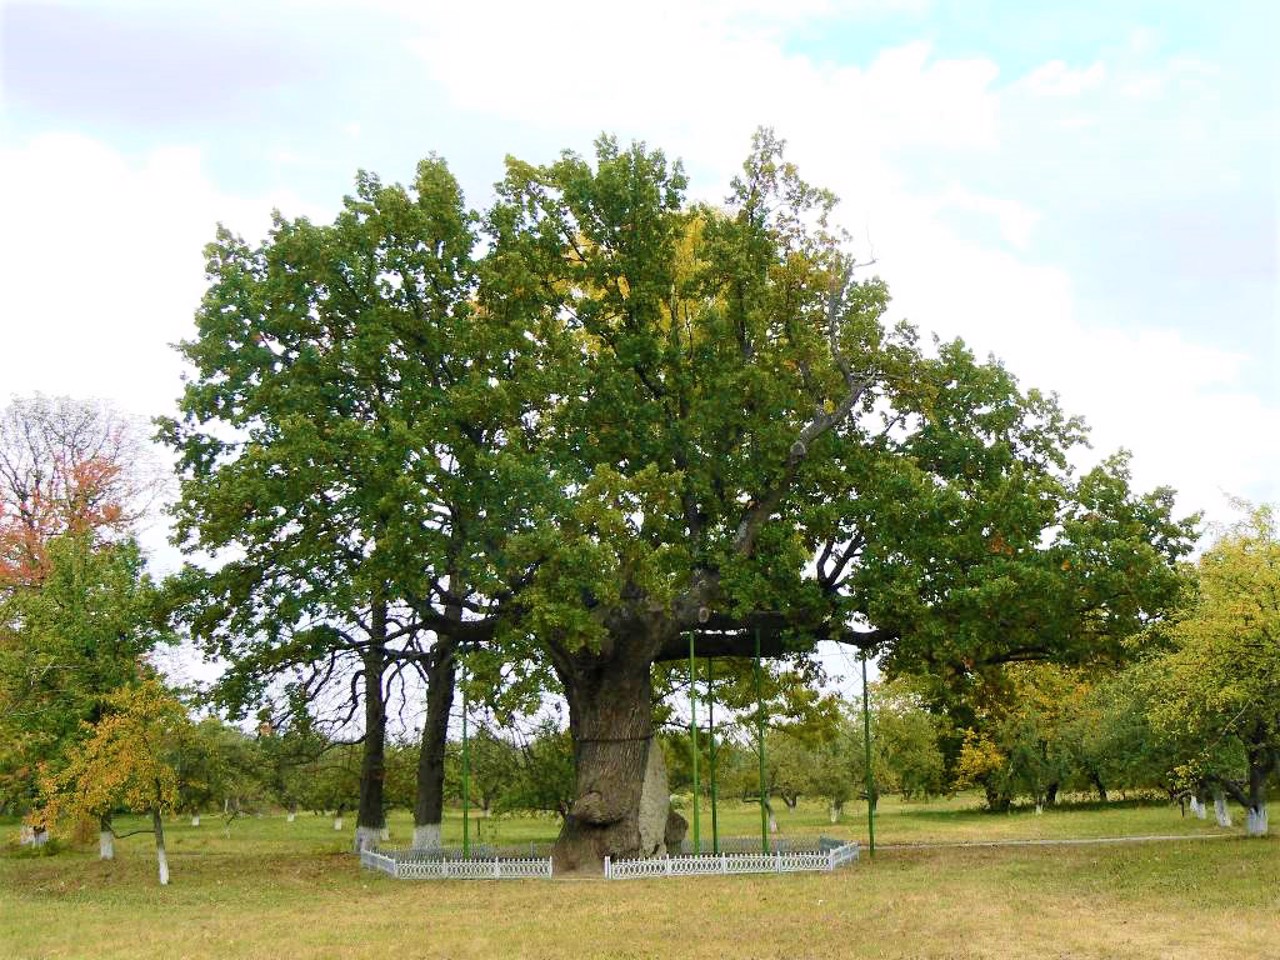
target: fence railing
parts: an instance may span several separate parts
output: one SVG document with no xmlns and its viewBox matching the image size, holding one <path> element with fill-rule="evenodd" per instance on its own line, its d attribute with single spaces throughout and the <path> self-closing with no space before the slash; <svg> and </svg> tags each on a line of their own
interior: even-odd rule
<svg viewBox="0 0 1280 960">
<path fill-rule="evenodd" d="M 610 880 L 661 877 L 813 872 L 830 872 L 859 858 L 858 842 L 848 842 L 822 837 L 808 850 L 786 850 L 779 848 L 770 853 L 730 853 L 725 850 L 718 854 L 684 855 L 639 860 L 604 860 L 604 878 Z M 478 857 L 473 847 L 472 856 L 466 859 L 447 855 L 454 851 L 363 849 L 360 854 L 362 867 L 381 871 L 398 879 L 439 879 L 486 880 L 549 878 L 553 876 L 552 857 Z"/>
<path fill-rule="evenodd" d="M 472 859 L 491 860 L 495 858 L 504 859 L 544 859 L 551 856 L 553 844 L 542 842 L 532 842 L 524 844 L 509 844 L 501 845 L 473 843 L 464 851 L 462 845 L 406 848 L 396 848 L 390 852 L 398 861 L 413 860 L 468 860 Z"/>
<path fill-rule="evenodd" d="M 686 855 L 640 860 L 614 860 L 606 857 L 604 863 L 604 877 L 610 880 L 659 877 L 772 873 L 828 872 L 859 858 L 858 842 L 843 842 L 820 838 L 817 851 L 738 854 L 723 852 L 719 854 Z"/>
<path fill-rule="evenodd" d="M 489 880 L 544 878 L 553 876 L 552 858 L 500 858 L 482 859 L 424 858 L 423 851 L 366 850 L 361 851 L 361 863 L 363 867 L 378 870 L 398 879 L 446 879 Z"/>
<path fill-rule="evenodd" d="M 757 837 L 721 837 L 714 845 L 718 845 L 719 853 L 736 854 L 761 854 L 761 840 Z M 788 853 L 794 849 L 791 839 L 775 837 L 769 840 L 769 853 Z M 687 838 L 681 841 L 680 850 L 681 855 L 694 855 L 693 841 Z M 713 849 L 713 841 L 703 839 L 700 843 L 700 854 L 704 855 L 716 852 Z"/>
</svg>

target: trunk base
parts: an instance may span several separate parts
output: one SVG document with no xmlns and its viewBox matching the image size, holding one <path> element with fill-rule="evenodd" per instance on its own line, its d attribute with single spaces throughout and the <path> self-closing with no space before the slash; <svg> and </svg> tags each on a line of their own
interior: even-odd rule
<svg viewBox="0 0 1280 960">
<path fill-rule="evenodd" d="M 100 831 L 99 838 L 100 860 L 114 860 L 114 837 L 110 831 Z"/>
<path fill-rule="evenodd" d="M 354 850 L 357 854 L 366 849 L 372 850 L 377 848 L 378 844 L 383 838 L 385 827 L 373 827 L 357 826 L 354 844 Z"/>
<path fill-rule="evenodd" d="M 1219 794 L 1214 797 L 1215 816 L 1218 827 L 1228 828 L 1232 827 L 1233 823 L 1225 797 Z"/>
<path fill-rule="evenodd" d="M 1269 830 L 1268 813 L 1266 806 L 1252 807 L 1247 811 L 1246 828 L 1246 835 L 1252 837 L 1262 837 L 1267 835 Z"/>
<path fill-rule="evenodd" d="M 439 850 L 442 845 L 441 823 L 414 825 L 411 847 L 415 850 Z"/>
</svg>

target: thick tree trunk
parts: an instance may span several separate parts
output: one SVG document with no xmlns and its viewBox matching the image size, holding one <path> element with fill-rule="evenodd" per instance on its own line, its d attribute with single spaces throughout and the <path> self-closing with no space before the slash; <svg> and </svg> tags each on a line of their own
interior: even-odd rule
<svg viewBox="0 0 1280 960">
<path fill-rule="evenodd" d="M 432 849 L 441 847 L 441 827 L 443 814 L 445 759 L 449 720 L 454 696 L 456 669 L 452 645 L 441 638 L 433 651 L 426 670 L 427 690 L 427 712 L 422 734 L 417 774 L 412 847 L 416 849 Z"/>
<path fill-rule="evenodd" d="M 385 600 L 376 597 L 372 605 L 369 643 L 362 652 L 364 680 L 365 724 L 360 781 L 360 794 L 354 851 L 375 847 L 381 838 L 385 827 L 384 793 L 386 712 L 383 685 L 386 657 L 385 645 L 387 608 Z"/>
<path fill-rule="evenodd" d="M 1246 813 L 1246 835 L 1252 837 L 1260 837 L 1268 835 L 1267 782 L 1276 764 L 1276 759 L 1269 746 L 1265 729 L 1259 723 L 1252 740 L 1248 745 L 1247 752 L 1249 764 L 1249 802 Z"/>
<path fill-rule="evenodd" d="M 571 872 L 598 873 L 605 856 L 617 859 L 641 856 L 640 813 L 641 798 L 652 737 L 651 645 L 642 637 L 621 639 L 607 645 L 613 649 L 599 654 L 585 652 L 557 657 L 556 667 L 568 699 L 577 778 L 574 800 L 554 849 L 555 870 L 559 873 Z"/>
<path fill-rule="evenodd" d="M 162 816 L 158 809 L 152 809 L 152 819 L 156 850 L 159 880 L 160 885 L 169 885 L 169 874 Z"/>
</svg>

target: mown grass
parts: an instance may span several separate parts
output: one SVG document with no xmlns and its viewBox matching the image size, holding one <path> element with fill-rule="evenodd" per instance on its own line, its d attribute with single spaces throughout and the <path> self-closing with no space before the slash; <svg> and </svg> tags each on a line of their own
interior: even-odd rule
<svg viewBox="0 0 1280 960">
<path fill-rule="evenodd" d="M 1280 957 L 1280 840 L 1227 839 L 1119 846 L 887 849 L 837 874 L 618 882 L 566 881 L 411 883 L 361 871 L 349 853 L 350 829 L 335 835 L 329 820 L 302 814 L 293 825 L 280 816 L 238 820 L 227 831 L 211 816 L 198 829 L 176 819 L 168 828 L 174 883 L 157 887 L 149 836 L 122 841 L 116 862 L 100 863 L 93 849 L 68 849 L 49 857 L 0 856 L 0 958 L 549 957 L 848 957 L 1049 958 Z M 978 812 L 971 797 L 931 804 L 884 803 L 876 839 L 901 843 L 1218 832 L 1211 822 L 1180 818 L 1176 808 L 1127 804 L 993 815 Z M 481 838 L 505 843 L 549 838 L 557 825 L 548 818 L 514 818 L 475 823 Z M 821 808 L 802 804 L 796 812 L 777 810 L 782 834 L 864 832 L 862 816 L 832 828 Z M 759 828 L 756 808 L 735 802 L 720 808 L 724 835 L 750 835 Z M 408 818 L 394 816 L 391 842 L 408 836 Z M 445 839 L 460 837 L 459 819 L 448 822 Z"/>
</svg>

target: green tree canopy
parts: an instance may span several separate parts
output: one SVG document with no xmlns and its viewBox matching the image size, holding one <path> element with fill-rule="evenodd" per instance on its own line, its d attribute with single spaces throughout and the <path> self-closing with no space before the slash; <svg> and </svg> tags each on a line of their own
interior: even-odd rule
<svg viewBox="0 0 1280 960">
<path fill-rule="evenodd" d="M 1076 477 L 1068 461 L 1085 432 L 1050 396 L 1023 389 L 997 361 L 980 362 L 961 343 L 925 344 L 908 324 L 886 325 L 887 288 L 859 267 L 831 218 L 835 197 L 804 182 L 771 132 L 760 132 L 723 205 L 690 203 L 682 170 L 658 151 L 601 138 L 593 162 L 568 152 L 546 167 L 510 160 L 493 204 L 482 215 L 465 214 L 455 182 L 435 160 L 421 167 L 415 196 L 364 177 L 332 229 L 282 221 L 260 249 L 222 233 L 210 251 L 210 281 L 197 340 L 184 349 L 199 369 L 184 398 L 184 418 L 164 430 L 184 458 L 180 530 L 195 545 L 244 549 L 197 622 L 230 625 L 271 651 L 283 643 L 270 618 L 301 621 L 296 595 L 269 584 L 321 572 L 315 595 L 350 597 L 339 617 L 381 589 L 436 636 L 550 664 L 568 701 L 578 782 L 556 855 L 571 870 L 638 850 L 640 794 L 653 735 L 651 665 L 686 653 L 685 631 L 701 629 L 700 656 L 749 656 L 758 633 L 768 655 L 807 650 L 823 636 L 878 650 L 895 671 L 922 664 L 961 675 L 983 664 L 1025 659 L 1097 657 L 1164 607 L 1173 589 L 1172 563 L 1188 549 L 1190 524 L 1172 519 L 1170 491 L 1133 495 L 1123 456 Z"/>
</svg>

